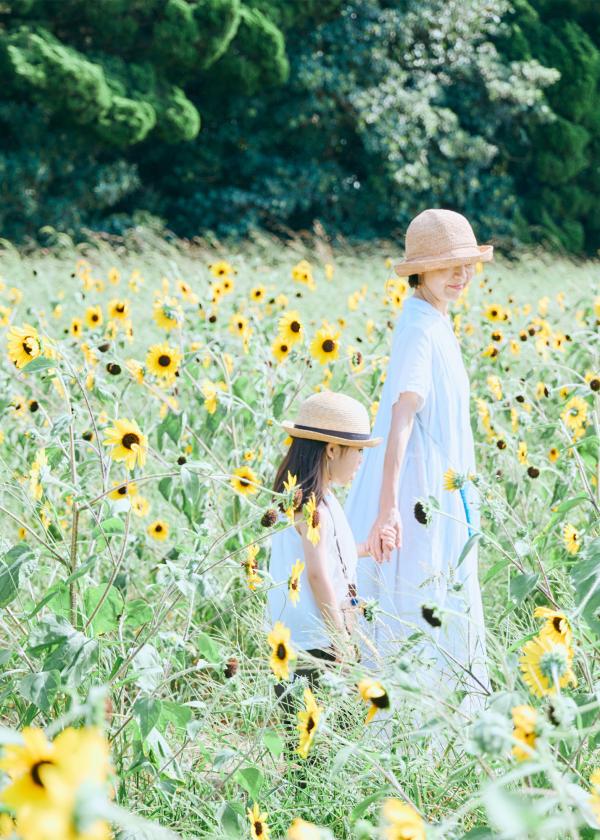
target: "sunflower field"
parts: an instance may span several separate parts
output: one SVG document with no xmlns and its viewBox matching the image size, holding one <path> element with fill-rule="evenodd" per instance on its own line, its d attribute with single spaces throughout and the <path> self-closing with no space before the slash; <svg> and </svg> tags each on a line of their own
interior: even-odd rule
<svg viewBox="0 0 600 840">
<path fill-rule="evenodd" d="M 291 673 L 304 662 L 283 625 L 269 627 L 265 619 L 270 534 L 287 525 L 277 511 L 294 509 L 294 476 L 277 498 L 269 488 L 288 441 L 280 425 L 313 390 L 326 387 L 360 398 L 375 416 L 394 324 L 410 289 L 393 271 L 394 248 L 332 249 L 325 240 L 293 240 L 285 247 L 260 234 L 242 248 L 227 250 L 218 242 L 168 243 L 136 231 L 121 241 L 99 236 L 76 248 L 64 240 L 51 249 L 20 253 L 4 242 L 0 289 L 1 396 L 0 687 L 0 837 L 22 840 L 88 840 L 195 837 L 309 840 L 457 838 L 591 838 L 600 835 L 600 342 L 600 292 L 596 267 L 536 257 L 482 267 L 452 314 L 470 378 L 483 527 L 469 539 L 478 541 L 492 691 L 482 711 L 465 714 L 460 687 L 443 701 L 419 659 L 417 631 L 374 673 L 352 660 L 324 673 L 314 692 Z M 273 688 L 282 679 L 298 713 L 290 731 Z M 434 637 L 444 613 L 424 604 Z M 377 621 L 378 604 L 363 603 L 363 621 Z M 436 499 L 423 499 L 424 523 L 436 515 Z M 298 586 L 298 567 L 290 568 L 290 587 Z M 449 474 L 447 493 L 461 481 Z"/>
</svg>

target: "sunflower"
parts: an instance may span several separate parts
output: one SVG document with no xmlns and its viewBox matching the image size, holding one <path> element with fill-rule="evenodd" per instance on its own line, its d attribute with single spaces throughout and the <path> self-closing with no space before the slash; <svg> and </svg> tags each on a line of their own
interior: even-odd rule
<svg viewBox="0 0 600 840">
<path fill-rule="evenodd" d="M 249 328 L 249 321 L 245 316 L 239 313 L 235 313 L 230 317 L 229 330 L 233 335 L 242 335 L 246 334 Z"/>
<path fill-rule="evenodd" d="M 183 313 L 176 299 L 165 296 L 156 300 L 153 306 L 153 316 L 155 321 L 160 328 L 168 332 L 175 328 L 181 327 L 184 319 Z"/>
<path fill-rule="evenodd" d="M 313 492 L 309 499 L 303 506 L 303 514 L 307 527 L 307 539 L 315 546 L 317 545 L 320 539 L 320 515 L 317 507 L 315 494 Z"/>
<path fill-rule="evenodd" d="M 179 278 L 176 282 L 177 289 L 181 297 L 186 301 L 192 304 L 198 303 L 198 296 L 194 293 L 192 288 L 189 284 Z"/>
<path fill-rule="evenodd" d="M 307 285 L 309 289 L 314 290 L 316 285 L 312 271 L 312 266 L 308 261 L 303 259 L 296 264 L 291 270 L 292 277 L 295 281 Z"/>
<path fill-rule="evenodd" d="M 547 635 L 538 635 L 524 644 L 519 662 L 523 680 L 534 695 L 539 697 L 556 693 L 557 687 L 564 688 L 570 683 L 577 686 L 577 680 L 571 666 L 572 656 L 571 650 L 562 643 L 557 644 Z"/>
<path fill-rule="evenodd" d="M 561 418 L 569 430 L 577 431 L 586 424 L 588 406 L 585 400 L 579 396 L 573 396 L 567 403 L 561 415 Z"/>
<path fill-rule="evenodd" d="M 339 353 L 339 342 L 340 332 L 327 322 L 325 321 L 322 326 L 317 332 L 310 346 L 310 352 L 313 357 L 322 364 L 326 364 L 330 361 L 337 358 Z"/>
<path fill-rule="evenodd" d="M 300 578 L 305 566 L 303 562 L 297 559 L 292 568 L 288 582 L 288 596 L 291 603 L 295 606 L 299 599 L 301 589 Z"/>
<path fill-rule="evenodd" d="M 168 384 L 172 384 L 176 376 L 182 357 L 180 352 L 175 348 L 170 346 L 167 341 L 150 347 L 146 357 L 146 366 L 150 372 Z"/>
<path fill-rule="evenodd" d="M 101 326 L 103 322 L 102 307 L 98 305 L 96 306 L 91 306 L 86 309 L 85 316 L 85 323 L 88 328 L 92 329 Z"/>
<path fill-rule="evenodd" d="M 444 474 L 444 489 L 448 491 L 453 491 L 460 490 L 465 484 L 467 480 L 467 477 L 458 473 L 452 469 L 448 469 Z"/>
<path fill-rule="evenodd" d="M 497 304 L 489 304 L 486 308 L 483 314 L 485 318 L 493 322 L 497 322 L 502 321 L 507 319 L 506 313 L 504 309 L 501 305 Z"/>
<path fill-rule="evenodd" d="M 148 534 L 156 541 L 164 541 L 168 538 L 169 530 L 169 526 L 166 521 L 157 519 L 150 524 L 147 529 Z"/>
<path fill-rule="evenodd" d="M 269 836 L 269 828 L 266 822 L 268 815 L 266 812 L 261 812 L 257 803 L 254 804 L 252 809 L 247 809 L 247 815 L 250 823 L 251 835 L 254 840 L 268 840 Z"/>
<path fill-rule="evenodd" d="M 0 305 L 0 327 L 8 326 L 10 320 L 10 316 L 12 311 L 10 307 L 5 307 L 7 306 Z"/>
<path fill-rule="evenodd" d="M 108 315 L 111 320 L 124 322 L 129 318 L 130 310 L 130 304 L 128 300 L 122 299 L 112 299 L 108 305 Z"/>
<path fill-rule="evenodd" d="M 568 620 L 564 613 L 541 606 L 535 608 L 533 617 L 546 619 L 546 622 L 540 631 L 540 635 L 546 635 L 552 639 L 554 643 L 563 644 L 570 650 L 572 642 L 572 630 Z"/>
<path fill-rule="evenodd" d="M 277 621 L 268 636 L 267 640 L 271 647 L 270 665 L 273 672 L 276 677 L 281 680 L 289 680 L 289 666 L 290 660 L 296 658 L 296 654 L 293 648 L 290 644 L 290 630 L 282 622 Z"/>
<path fill-rule="evenodd" d="M 578 553 L 581 544 L 579 532 L 577 530 L 572 524 L 566 523 L 563 529 L 563 540 L 565 548 L 569 554 L 574 555 Z"/>
<path fill-rule="evenodd" d="M 133 514 L 143 519 L 148 515 L 150 508 L 150 503 L 148 499 L 136 493 L 131 500 L 131 507 Z"/>
<path fill-rule="evenodd" d="M 266 289 L 264 285 L 258 285 L 253 287 L 250 293 L 250 297 L 252 301 L 257 302 L 262 302 L 266 295 Z"/>
<path fill-rule="evenodd" d="M 322 833 L 318 826 L 302 819 L 303 818 L 296 817 L 289 826 L 286 836 L 287 840 L 321 840 L 322 836 Z"/>
<path fill-rule="evenodd" d="M 306 759 L 316 733 L 323 708 L 318 705 L 311 689 L 307 687 L 304 691 L 304 699 L 305 709 L 298 712 L 297 715 L 299 722 L 297 726 L 299 733 L 299 744 L 297 748 L 297 752 L 301 758 Z"/>
<path fill-rule="evenodd" d="M 548 451 L 548 459 L 553 463 L 557 461 L 560 455 L 559 449 L 555 446 L 552 446 Z"/>
<path fill-rule="evenodd" d="M 378 710 L 383 709 L 388 709 L 390 706 L 390 699 L 385 689 L 381 683 L 368 678 L 365 678 L 358 683 L 358 689 L 363 700 L 371 704 L 364 723 L 367 723 L 374 717 Z"/>
<path fill-rule="evenodd" d="M 255 591 L 257 586 L 262 582 L 262 580 L 258 572 L 258 564 L 256 559 L 260 549 L 257 544 L 250 544 L 246 550 L 246 556 L 244 561 L 244 565 L 246 572 L 248 586 L 251 591 Z"/>
<path fill-rule="evenodd" d="M 537 727 L 538 714 L 536 709 L 529 705 L 524 704 L 512 708 L 513 728 L 513 737 L 516 741 L 512 748 L 513 755 L 519 760 L 526 760 L 530 758 L 535 745 L 537 735 L 536 731 Z"/>
<path fill-rule="evenodd" d="M 283 314 L 279 322 L 279 335 L 286 339 L 287 343 L 291 345 L 304 339 L 304 329 L 300 315 L 298 311 L 292 310 Z"/>
<path fill-rule="evenodd" d="M 12 326 L 8 332 L 7 337 L 7 346 L 9 358 L 15 365 L 19 369 L 23 369 L 32 361 L 40 356 L 42 352 L 42 345 L 40 337 L 37 330 L 32 326 L 24 323 L 23 327 Z"/>
<path fill-rule="evenodd" d="M 127 468 L 132 471 L 137 463 L 142 468 L 146 460 L 147 446 L 147 437 L 141 431 L 137 422 L 122 418 L 115 421 L 113 426 L 107 430 L 107 436 L 103 442 L 107 446 L 112 446 L 111 457 L 114 461 L 124 461 Z"/>
<path fill-rule="evenodd" d="M 77 339 L 81 338 L 82 333 L 83 329 L 83 320 L 78 317 L 74 317 L 71 322 L 69 329 L 70 335 Z"/>
<path fill-rule="evenodd" d="M 528 465 L 528 450 L 527 443 L 521 440 L 518 445 L 517 453 L 517 457 L 520 464 L 524 465 Z"/>
<path fill-rule="evenodd" d="M 115 500 L 131 497 L 137 494 L 137 487 L 134 481 L 129 481 L 123 482 L 115 481 L 113 483 L 114 489 L 108 494 L 110 499 Z"/>
<path fill-rule="evenodd" d="M 385 827 L 382 833 L 386 840 L 425 840 L 426 835 L 424 821 L 414 807 L 396 798 L 389 798 L 384 801 L 382 812 Z"/>
<path fill-rule="evenodd" d="M 119 285 L 121 277 L 120 273 L 116 267 L 111 267 L 108 272 L 108 280 L 111 285 Z"/>
<path fill-rule="evenodd" d="M 498 376 L 494 375 L 489 375 L 487 378 L 487 386 L 489 391 L 496 401 L 502 400 L 503 394 L 501 382 Z"/>
<path fill-rule="evenodd" d="M 280 363 L 284 361 L 289 355 L 291 350 L 291 346 L 286 337 L 280 335 L 276 338 L 271 347 L 272 353 L 276 360 Z"/>
<path fill-rule="evenodd" d="M 258 483 L 257 475 L 254 472 L 249 466 L 243 466 L 234 470 L 230 482 L 232 486 L 235 490 L 243 495 L 252 495 L 258 493 L 258 488 L 254 485 Z"/>
<path fill-rule="evenodd" d="M 54 745 L 48 741 L 44 732 L 40 729 L 26 726 L 21 733 L 23 743 L 15 745 L 11 744 L 5 746 L 0 763 L 0 768 L 8 775 L 12 782 L 2 790 L 2 803 L 16 809 L 25 804 L 41 806 L 51 803 L 46 784 L 48 769 L 56 765 Z"/>
<path fill-rule="evenodd" d="M 210 263 L 208 267 L 211 273 L 215 277 L 220 278 L 228 276 L 232 274 L 237 273 L 231 264 L 226 261 L 222 260 L 211 264 Z"/>
</svg>

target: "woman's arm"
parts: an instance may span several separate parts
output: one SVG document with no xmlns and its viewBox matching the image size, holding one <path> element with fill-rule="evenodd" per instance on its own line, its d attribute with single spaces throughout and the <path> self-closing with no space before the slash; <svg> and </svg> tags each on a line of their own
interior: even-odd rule
<svg viewBox="0 0 600 840">
<path fill-rule="evenodd" d="M 334 648 L 338 648 L 338 640 L 346 641 L 348 637 L 342 613 L 327 570 L 327 519 L 321 515 L 320 538 L 318 544 L 314 545 L 306 538 L 306 524 L 302 521 L 295 526 L 300 533 L 304 551 L 304 558 L 307 577 L 314 599 L 323 617 L 323 621 L 332 640 Z"/>
<path fill-rule="evenodd" d="M 385 453 L 379 503 L 379 513 L 369 535 L 368 542 L 370 550 L 377 562 L 389 559 L 389 551 L 382 543 L 382 531 L 387 525 L 395 530 L 395 543 L 397 548 L 401 548 L 402 538 L 402 525 L 398 509 L 397 493 L 400 473 L 406 449 L 413 425 L 415 415 L 422 402 L 422 398 L 414 392 L 407 391 L 401 393 L 392 408 L 392 418 Z"/>
</svg>

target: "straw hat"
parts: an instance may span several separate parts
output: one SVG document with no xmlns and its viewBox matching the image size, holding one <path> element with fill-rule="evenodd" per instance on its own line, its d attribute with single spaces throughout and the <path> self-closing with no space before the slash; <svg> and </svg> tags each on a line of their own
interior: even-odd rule
<svg viewBox="0 0 600 840">
<path fill-rule="evenodd" d="M 478 245 L 472 228 L 466 217 L 454 211 L 443 209 L 427 209 L 415 217 L 408 226 L 405 239 L 405 260 L 394 267 L 397 273 L 404 276 L 457 265 L 491 261 L 493 257 L 493 245 Z"/>
<path fill-rule="evenodd" d="M 296 422 L 284 421 L 281 426 L 293 437 L 336 443 L 357 447 L 372 447 L 381 443 L 382 438 L 372 438 L 368 413 L 364 406 L 356 400 L 344 394 L 328 390 L 324 390 L 307 398 L 301 405 Z"/>
</svg>

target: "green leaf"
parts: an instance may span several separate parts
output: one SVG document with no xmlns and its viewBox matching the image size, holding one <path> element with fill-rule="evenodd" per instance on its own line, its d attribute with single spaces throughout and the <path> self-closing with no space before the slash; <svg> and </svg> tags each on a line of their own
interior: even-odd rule
<svg viewBox="0 0 600 840">
<path fill-rule="evenodd" d="M 48 359 L 40 355 L 39 357 L 29 362 L 23 370 L 26 373 L 36 373 L 56 367 L 56 361 Z"/>
<path fill-rule="evenodd" d="M 272 730 L 266 730 L 263 735 L 263 742 L 266 747 L 274 758 L 278 758 L 283 753 L 284 747 L 284 742 L 278 733 Z"/>
<path fill-rule="evenodd" d="M 285 401 L 286 395 L 284 391 L 280 391 L 274 396 L 272 404 L 272 411 L 274 419 L 278 419 L 281 417 Z"/>
<path fill-rule="evenodd" d="M 195 634 L 194 640 L 199 651 L 207 661 L 215 664 L 221 661 L 222 657 L 218 647 L 212 638 L 201 631 Z"/>
<path fill-rule="evenodd" d="M 92 529 L 92 538 L 96 538 L 116 534 L 123 534 L 125 530 L 124 522 L 118 517 L 110 517 L 102 521 Z"/>
<path fill-rule="evenodd" d="M 142 599 L 134 599 L 125 603 L 125 626 L 135 629 L 152 620 L 153 616 L 152 608 Z"/>
<path fill-rule="evenodd" d="M 507 481 L 505 483 L 505 491 L 507 502 L 510 507 L 514 503 L 517 493 L 518 486 L 515 482 Z"/>
<path fill-rule="evenodd" d="M 587 547 L 586 556 L 573 565 L 570 571 L 571 578 L 575 589 L 575 601 L 582 615 L 594 633 L 600 636 L 600 538 L 596 538 Z"/>
<path fill-rule="evenodd" d="M 481 538 L 481 534 L 475 533 L 470 537 L 469 537 L 463 548 L 459 557 L 456 564 L 457 569 L 462 563 L 468 555 L 473 547 L 479 540 Z"/>
<path fill-rule="evenodd" d="M 49 711 L 56 696 L 61 687 L 60 671 L 56 670 L 51 670 L 27 675 L 21 679 L 18 685 L 18 691 L 25 699 L 34 704 L 42 711 Z"/>
<path fill-rule="evenodd" d="M 363 816 L 363 815 L 374 802 L 376 802 L 385 796 L 389 794 L 389 790 L 386 786 L 382 786 L 378 791 L 368 796 L 356 805 L 352 810 L 350 814 L 350 821 L 354 822 Z"/>
<path fill-rule="evenodd" d="M 538 573 L 529 574 L 521 573 L 514 576 L 510 579 L 510 597 L 518 603 L 521 603 L 530 592 L 534 589 L 538 582 L 540 577 Z"/>
<path fill-rule="evenodd" d="M 112 585 L 107 596 L 95 616 L 91 626 L 95 635 L 106 633 L 117 629 L 120 615 L 122 614 L 124 606 L 123 598 L 119 590 Z M 84 603 L 86 615 L 89 619 L 106 589 L 106 584 L 98 584 L 100 585 L 86 588 L 84 595 Z"/>
<path fill-rule="evenodd" d="M 503 558 L 494 564 L 488 571 L 484 576 L 482 580 L 482 585 L 485 585 L 504 569 L 509 565 L 510 561 Z"/>
<path fill-rule="evenodd" d="M 161 710 L 159 722 L 159 729 L 163 732 L 169 722 L 177 729 L 184 731 L 192 716 L 192 712 L 189 707 L 172 701 L 162 701 L 161 706 Z"/>
<path fill-rule="evenodd" d="M 155 698 L 147 697 L 142 697 L 137 700 L 133 707 L 133 713 L 140 730 L 141 737 L 145 740 L 149 733 L 154 729 L 158 722 L 161 714 L 162 705 L 161 701 Z"/>
<path fill-rule="evenodd" d="M 19 586 L 19 575 L 22 564 L 32 557 L 32 553 L 30 547 L 24 543 L 20 543 L 9 549 L 0 561 L 0 607 L 5 607 L 15 599 L 17 595 Z"/>
<path fill-rule="evenodd" d="M 260 770 L 254 766 L 250 766 L 239 770 L 235 773 L 234 778 L 248 793 L 254 801 L 258 800 L 260 795 L 260 791 L 264 782 L 264 778 Z"/>
<path fill-rule="evenodd" d="M 171 501 L 171 494 L 173 483 L 172 477 L 166 477 L 161 479 L 158 485 L 158 489 L 161 494 L 166 501 Z"/>
<path fill-rule="evenodd" d="M 238 814 L 232 804 L 225 802 L 221 807 L 219 818 L 223 833 L 228 837 L 239 837 L 242 832 L 240 820 Z"/>
<path fill-rule="evenodd" d="M 180 439 L 185 423 L 185 413 L 176 414 L 169 411 L 156 430 L 159 450 L 163 450 L 163 440 L 165 433 L 176 446 Z"/>
</svg>

